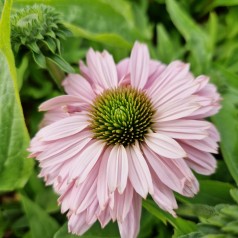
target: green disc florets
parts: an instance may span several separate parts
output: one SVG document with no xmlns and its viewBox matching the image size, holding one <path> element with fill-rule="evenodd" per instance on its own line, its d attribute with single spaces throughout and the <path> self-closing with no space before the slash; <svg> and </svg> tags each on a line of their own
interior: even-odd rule
<svg viewBox="0 0 238 238">
<path fill-rule="evenodd" d="M 139 90 L 129 87 L 120 87 L 116 89 L 107 90 L 96 98 L 92 107 L 91 112 L 92 119 L 90 122 L 90 126 L 94 134 L 95 138 L 100 139 L 105 141 L 109 144 L 121 144 L 125 146 L 133 144 L 137 141 L 143 141 L 145 136 L 148 132 L 151 127 L 152 123 L 152 117 L 154 113 L 151 101 L 145 93 Z"/>
<path fill-rule="evenodd" d="M 11 39 L 13 48 L 16 53 L 19 51 L 20 47 L 25 47 L 29 49 L 33 52 L 37 54 L 41 54 L 48 51 L 48 52 L 60 54 L 60 40 L 66 37 L 69 32 L 63 24 L 62 25 L 61 15 L 52 7 L 41 4 L 34 4 L 36 5 L 26 7 L 16 11 L 14 15 L 11 18 Z"/>
</svg>

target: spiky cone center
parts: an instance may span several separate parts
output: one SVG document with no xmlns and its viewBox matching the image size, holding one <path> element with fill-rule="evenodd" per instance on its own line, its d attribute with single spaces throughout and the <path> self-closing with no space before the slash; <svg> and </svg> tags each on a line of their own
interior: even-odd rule
<svg viewBox="0 0 238 238">
<path fill-rule="evenodd" d="M 93 133 L 95 138 L 102 140 L 109 145 L 121 144 L 124 146 L 132 145 L 137 141 L 142 142 L 150 129 L 152 129 L 152 117 L 156 111 L 153 108 L 151 101 L 145 92 L 131 87 L 119 87 L 117 88 L 104 91 L 101 95 L 98 95 L 94 101 L 90 111 L 91 120 L 90 121 L 90 127 Z"/>
</svg>

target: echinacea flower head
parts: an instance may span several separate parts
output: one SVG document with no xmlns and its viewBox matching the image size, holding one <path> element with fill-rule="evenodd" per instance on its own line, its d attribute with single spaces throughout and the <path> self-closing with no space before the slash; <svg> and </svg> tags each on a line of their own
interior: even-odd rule
<svg viewBox="0 0 238 238">
<path fill-rule="evenodd" d="M 174 210 L 177 206 L 173 191 L 189 197 L 195 196 L 199 189 L 199 184 L 191 169 L 201 174 L 208 175 L 214 172 L 216 167 L 216 161 L 211 153 L 217 153 L 219 134 L 213 124 L 203 119 L 218 112 L 220 105 L 220 98 L 215 86 L 209 83 L 209 78 L 203 75 L 195 78 L 189 71 L 189 65 L 176 60 L 168 65 L 150 59 L 147 46 L 136 42 L 131 52 L 131 56 L 116 64 L 110 54 L 106 51 L 100 53 L 90 49 L 86 58 L 87 64 L 80 62 L 81 75 L 77 74 L 70 74 L 63 82 L 66 95 L 58 96 L 43 103 L 40 107 L 40 111 L 47 111 L 42 123 L 42 127 L 31 142 L 30 148 L 31 156 L 37 159 L 41 168 L 40 176 L 44 178 L 47 185 L 53 185 L 55 190 L 60 196 L 58 201 L 61 206 L 62 212 L 67 212 L 68 220 L 68 228 L 71 233 L 80 235 L 89 229 L 97 219 L 103 228 L 110 220 L 117 221 L 121 237 L 128 238 L 135 238 L 139 231 L 141 211 L 141 202 L 149 193 L 159 207 L 175 216 Z"/>
</svg>

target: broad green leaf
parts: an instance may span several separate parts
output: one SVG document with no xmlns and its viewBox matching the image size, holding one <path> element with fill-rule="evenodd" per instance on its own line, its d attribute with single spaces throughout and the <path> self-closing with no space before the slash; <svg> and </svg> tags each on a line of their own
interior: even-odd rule
<svg viewBox="0 0 238 238">
<path fill-rule="evenodd" d="M 121 36 L 119 34 L 111 33 L 94 33 L 87 31 L 87 30 L 75 25 L 67 23 L 65 23 L 65 26 L 71 30 L 75 37 L 80 37 L 93 41 L 110 45 L 115 46 L 120 48 L 124 48 L 129 49 L 132 47 L 132 44 L 131 44 Z"/>
<path fill-rule="evenodd" d="M 152 201 L 147 199 L 148 200 L 143 200 L 143 207 L 147 210 L 153 215 L 166 224 L 167 222 L 171 224 L 175 229 L 176 235 L 175 237 L 180 236 L 178 235 L 186 234 L 190 232 L 192 232 L 196 230 L 196 224 L 190 221 L 187 221 L 181 218 L 175 218 L 167 212 L 166 212 L 162 210 Z"/>
<path fill-rule="evenodd" d="M 236 188 L 232 189 L 231 188 L 230 193 L 231 195 L 234 200 L 234 202 L 235 200 L 238 205 L 238 189 Z"/>
<path fill-rule="evenodd" d="M 10 39 L 10 12 L 12 1 L 5 1 L 5 3 L 0 23 L 0 126 L 1 130 L 0 137 L 0 191 L 13 190 L 24 186 L 28 179 L 32 170 L 33 165 L 33 161 L 29 159 L 26 159 L 27 155 L 26 149 L 29 143 L 29 136 L 25 125 L 23 113 L 19 96 L 18 89 L 15 65 L 14 64 L 14 58 L 11 50 Z"/>
<path fill-rule="evenodd" d="M 40 207 L 35 203 L 28 198 L 22 195 L 21 198 L 22 204 L 23 202 L 23 207 L 25 211 L 29 224 L 32 236 L 32 238 L 43 238 L 41 237 L 48 238 L 52 238 L 54 233 L 59 229 L 59 226 L 55 220 L 51 217 Z"/>
<path fill-rule="evenodd" d="M 212 0 L 214 1 L 210 1 L 210 5 L 209 3 L 206 8 L 203 10 L 203 14 L 204 14 L 208 12 L 217 7 L 222 7 L 237 6 L 238 4 L 238 0 Z"/>
<path fill-rule="evenodd" d="M 165 28 L 164 25 L 160 24 L 157 28 L 158 36 L 158 57 L 162 62 L 166 63 L 170 63 L 173 59 L 177 59 L 181 57 L 182 53 L 184 53 L 184 48 L 183 48 L 178 44 L 177 39 L 176 39 L 169 34 Z M 180 50 L 177 49 L 181 48 L 180 49 Z"/>
<path fill-rule="evenodd" d="M 200 189 L 199 193 L 192 198 L 189 198 L 181 196 L 182 195 L 177 195 L 177 198 L 185 203 L 205 204 L 208 205 L 212 206 L 221 203 L 234 203 L 229 191 L 233 186 L 227 183 L 211 180 L 200 180 Z"/>
<path fill-rule="evenodd" d="M 109 223 L 103 230 L 101 227 L 99 223 L 97 222 L 84 234 L 79 237 L 86 238 L 120 238 L 118 230 L 117 225 L 116 223 Z M 78 238 L 78 236 L 74 235 L 68 233 L 67 223 L 66 223 L 57 231 L 53 237 L 54 238 Z"/>
<path fill-rule="evenodd" d="M 195 23 L 195 22 L 179 4 L 176 0 L 167 0 L 166 3 L 167 9 L 173 23 L 186 40 L 188 49 L 191 53 L 192 58 L 191 59 L 193 68 L 195 73 L 202 73 L 206 72 L 209 68 L 210 62 L 212 55 L 212 50 L 211 43 L 208 37 L 199 25 Z"/>
<path fill-rule="evenodd" d="M 215 124 L 220 132 L 221 136 L 221 149 L 223 157 L 231 174 L 237 185 L 238 183 L 238 162 L 237 158 L 238 152 L 238 124 L 237 115 L 238 111 L 237 107 L 238 99 L 238 91 L 232 88 L 228 88 L 229 92 L 223 96 L 222 108 L 219 114 L 215 115 L 212 119 Z"/>
<path fill-rule="evenodd" d="M 237 76 L 228 71 L 219 65 L 214 65 L 215 69 L 212 73 L 213 78 L 216 79 L 217 84 L 223 92 L 222 108 L 220 112 L 216 115 L 212 117 L 212 120 L 215 124 L 219 131 L 221 135 L 221 143 L 220 145 L 223 157 L 230 172 L 237 185 L 238 183 L 238 162 L 237 158 L 238 152 L 238 122 L 237 118 L 238 108 L 237 109 L 238 101 L 238 83 Z"/>
<path fill-rule="evenodd" d="M 215 211 L 214 207 L 206 205 L 207 204 L 181 204 L 177 210 L 177 214 L 183 216 L 200 217 L 205 217 L 205 218 L 209 217 L 215 213 Z"/>
</svg>

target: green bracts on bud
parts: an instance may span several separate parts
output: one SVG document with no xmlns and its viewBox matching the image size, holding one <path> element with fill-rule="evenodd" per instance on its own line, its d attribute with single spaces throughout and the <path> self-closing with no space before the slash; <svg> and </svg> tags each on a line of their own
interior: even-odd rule
<svg viewBox="0 0 238 238">
<path fill-rule="evenodd" d="M 70 31 L 64 26 L 62 22 L 61 15 L 52 7 L 41 4 L 34 4 L 36 5 L 26 7 L 18 10 L 15 13 L 11 18 L 11 41 L 13 50 L 18 64 L 24 54 L 30 51 L 35 62 L 42 68 L 47 68 L 46 59 L 48 58 L 55 62 L 63 71 L 69 72 L 73 72 L 72 68 L 67 62 L 63 60 L 61 56 L 60 41 L 70 34 Z M 59 62 L 59 57 L 60 59 L 60 65 Z"/>
</svg>

